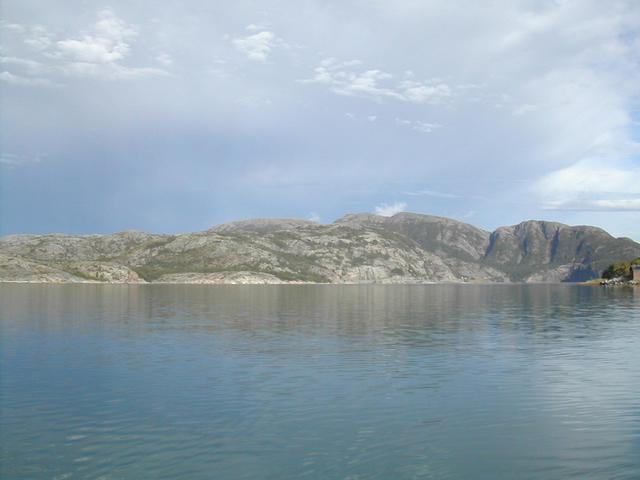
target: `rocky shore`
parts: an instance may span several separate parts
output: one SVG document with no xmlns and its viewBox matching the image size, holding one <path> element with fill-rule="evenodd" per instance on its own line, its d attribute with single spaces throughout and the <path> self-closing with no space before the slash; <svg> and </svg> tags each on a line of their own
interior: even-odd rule
<svg viewBox="0 0 640 480">
<path fill-rule="evenodd" d="M 600 280 L 599 285 L 604 286 L 628 286 L 633 287 L 640 286 L 640 281 L 636 280 L 630 280 L 621 277 L 617 278 Z"/>
</svg>

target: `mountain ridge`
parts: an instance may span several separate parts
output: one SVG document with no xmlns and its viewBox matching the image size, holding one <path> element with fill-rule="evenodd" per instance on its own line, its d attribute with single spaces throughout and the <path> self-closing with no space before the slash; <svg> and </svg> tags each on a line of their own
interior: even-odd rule
<svg viewBox="0 0 640 480">
<path fill-rule="evenodd" d="M 222 224 L 201 232 L 178 234 L 155 234 L 132 230 L 110 234 L 71 235 L 59 234 L 31 235 L 11 235 L 0 237 L 0 281 L 44 282 L 171 283 L 420 283 L 443 282 L 538 282 L 581 281 L 599 277 L 603 270 L 614 261 L 640 257 L 640 244 L 628 238 L 615 238 L 601 228 L 589 226 L 571 226 L 556 222 L 530 220 L 488 231 L 467 223 L 444 217 L 406 212 L 387 217 L 368 213 L 348 214 L 329 224 L 297 219 L 250 219 Z"/>
</svg>

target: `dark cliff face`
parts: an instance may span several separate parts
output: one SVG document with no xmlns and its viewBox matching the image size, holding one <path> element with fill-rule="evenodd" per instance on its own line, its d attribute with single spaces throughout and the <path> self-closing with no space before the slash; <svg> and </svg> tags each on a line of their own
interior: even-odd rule
<svg viewBox="0 0 640 480">
<path fill-rule="evenodd" d="M 560 280 L 569 281 L 582 281 L 598 277 L 604 269 L 616 258 L 633 258 L 640 250 L 640 245 L 628 239 L 616 239 L 603 230 L 595 227 L 583 226 L 569 226 L 558 223 L 539 221 L 527 221 L 514 226 L 500 228 L 491 234 L 489 244 L 483 262 L 507 272 L 514 281 L 526 280 L 532 275 L 564 266 L 569 266 L 569 272 Z"/>
<path fill-rule="evenodd" d="M 598 277 L 605 268 L 614 261 L 640 257 L 640 245 L 628 239 L 618 239 L 595 227 L 571 226 L 550 222 L 530 221 L 488 232 L 468 224 L 447 218 L 409 213 L 401 213 L 390 217 L 362 214 L 348 215 L 328 225 L 299 220 L 250 220 L 221 225 L 205 232 L 179 235 L 154 235 L 138 232 L 126 232 L 110 235 L 68 236 L 64 235 L 14 236 L 0 238 L 0 280 L 53 281 L 197 281 L 219 283 L 241 278 L 244 283 L 276 283 L 280 281 L 407 283 L 437 281 L 583 281 Z"/>
</svg>

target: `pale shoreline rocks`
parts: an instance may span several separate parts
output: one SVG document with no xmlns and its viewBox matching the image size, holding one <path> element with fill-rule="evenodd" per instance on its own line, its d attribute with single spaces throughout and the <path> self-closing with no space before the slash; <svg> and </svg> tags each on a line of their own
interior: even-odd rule
<svg viewBox="0 0 640 480">
<path fill-rule="evenodd" d="M 257 272 L 252 272 L 247 271 L 243 272 L 230 272 L 208 273 L 203 274 L 190 272 L 162 275 L 151 283 L 157 284 L 159 283 L 178 284 L 232 284 L 251 285 L 259 284 L 285 284 L 286 282 L 273 275 Z"/>
<path fill-rule="evenodd" d="M 621 277 L 617 277 L 619 278 L 605 279 L 600 281 L 599 284 L 601 286 L 629 286 L 633 287 L 640 286 L 640 280 L 629 280 Z"/>
</svg>

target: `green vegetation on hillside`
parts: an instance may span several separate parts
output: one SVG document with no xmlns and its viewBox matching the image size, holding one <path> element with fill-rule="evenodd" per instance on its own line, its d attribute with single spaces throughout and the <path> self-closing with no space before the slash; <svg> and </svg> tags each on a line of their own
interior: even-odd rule
<svg viewBox="0 0 640 480">
<path fill-rule="evenodd" d="M 612 264 L 603 272 L 602 277 L 606 279 L 620 278 L 621 277 L 628 280 L 632 279 L 633 275 L 632 270 L 632 265 L 640 265 L 640 258 L 630 261 L 622 261 L 616 262 Z"/>
</svg>

